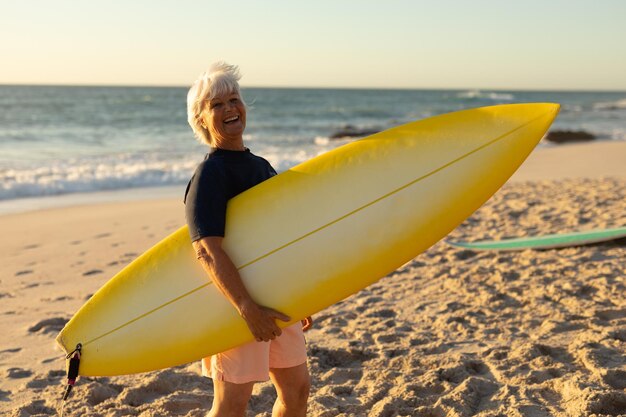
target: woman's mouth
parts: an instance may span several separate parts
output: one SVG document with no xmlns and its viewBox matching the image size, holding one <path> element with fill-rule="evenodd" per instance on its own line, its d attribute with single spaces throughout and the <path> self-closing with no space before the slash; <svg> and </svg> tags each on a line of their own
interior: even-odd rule
<svg viewBox="0 0 626 417">
<path fill-rule="evenodd" d="M 239 120 L 239 116 L 234 116 L 224 119 L 224 123 L 227 124 L 229 124 L 235 122 Z"/>
</svg>

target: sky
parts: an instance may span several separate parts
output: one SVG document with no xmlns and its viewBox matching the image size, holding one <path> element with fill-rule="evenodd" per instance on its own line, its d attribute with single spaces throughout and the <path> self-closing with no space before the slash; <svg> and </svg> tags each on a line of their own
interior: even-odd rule
<svg viewBox="0 0 626 417">
<path fill-rule="evenodd" d="M 123 85 L 156 85 L 187 86 L 214 61 L 223 60 L 240 66 L 243 76 L 241 83 L 243 87 L 311 87 L 546 90 L 626 90 L 626 1 L 620 0 L 408 0 L 224 1 L 202 0 L 53 0 L 0 0 L 0 84 Z"/>
</svg>

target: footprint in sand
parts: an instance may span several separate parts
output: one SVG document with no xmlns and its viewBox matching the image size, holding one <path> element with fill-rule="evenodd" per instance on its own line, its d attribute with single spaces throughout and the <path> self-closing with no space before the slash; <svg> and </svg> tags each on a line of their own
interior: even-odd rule
<svg viewBox="0 0 626 417">
<path fill-rule="evenodd" d="M 386 346 L 392 343 L 396 342 L 400 339 L 399 335 L 398 335 L 394 333 L 389 333 L 391 334 L 379 334 L 374 337 L 375 341 L 378 345 Z"/>
<path fill-rule="evenodd" d="M 604 382 L 612 388 L 618 390 L 622 390 L 626 389 L 626 371 L 618 369 L 608 369 L 602 378 Z"/>
<path fill-rule="evenodd" d="M 82 276 L 89 276 L 98 274 L 103 273 L 103 271 L 98 269 L 92 269 L 94 270 L 90 270 L 83 273 Z"/>
<path fill-rule="evenodd" d="M 50 415 L 48 416 L 56 415 L 56 410 L 52 408 L 45 405 L 45 400 L 35 400 L 21 407 L 14 411 L 14 415 L 22 416 L 41 415 Z"/>
<path fill-rule="evenodd" d="M 323 382 L 327 382 L 335 384 L 342 384 L 351 381 L 358 381 L 362 379 L 363 375 L 363 369 L 357 367 L 353 368 L 334 368 L 329 370 L 323 374 L 322 379 Z"/>
<path fill-rule="evenodd" d="M 32 270 L 20 270 L 15 273 L 14 276 L 21 276 L 31 274 L 35 271 Z"/>
<path fill-rule="evenodd" d="M 60 382 L 61 377 L 56 378 L 42 377 L 38 377 L 40 378 L 35 378 L 30 381 L 26 382 L 26 387 L 32 389 L 42 389 L 54 385 L 59 385 L 59 380 Z"/>
<path fill-rule="evenodd" d="M 496 347 L 494 348 L 490 348 L 483 352 L 482 356 L 489 359 L 489 360 L 500 361 L 507 359 L 509 355 L 510 349 L 507 347 Z"/>
<path fill-rule="evenodd" d="M 446 381 L 458 384 L 471 377 L 485 375 L 490 373 L 489 367 L 482 361 L 474 359 L 464 358 L 461 363 L 453 367 L 441 369 L 437 371 L 439 380 L 442 381 Z"/>
<path fill-rule="evenodd" d="M 360 305 L 355 308 L 356 312 L 362 313 L 366 311 L 374 306 L 378 303 L 382 302 L 384 298 L 377 296 L 371 296 L 360 301 Z"/>
<path fill-rule="evenodd" d="M 350 350 L 350 351 L 343 349 L 327 349 L 319 347 L 312 347 L 310 350 L 310 355 L 313 360 L 316 361 L 321 369 L 326 370 L 333 368 L 342 368 L 354 366 L 360 366 L 364 362 L 373 359 L 378 356 L 374 353 L 358 349 Z"/>
<path fill-rule="evenodd" d="M 111 234 L 109 233 L 100 233 L 102 234 L 95 235 L 94 238 L 97 239 L 105 238 L 111 236 Z"/>
<path fill-rule="evenodd" d="M 39 248 L 39 245 L 37 244 L 32 244 L 30 245 L 25 246 L 22 248 L 26 250 L 30 249 L 34 249 Z"/>
<path fill-rule="evenodd" d="M 121 393 L 119 399 L 122 404 L 126 404 L 132 406 L 136 406 L 151 402 L 156 398 L 169 396 L 173 392 L 181 388 L 181 385 L 185 385 L 190 378 L 195 381 L 199 381 L 203 378 L 197 374 L 191 377 L 187 374 L 182 374 L 169 370 L 159 372 L 147 381 L 143 381 L 137 386 L 126 389 Z"/>
<path fill-rule="evenodd" d="M 66 372 L 63 370 L 49 370 L 47 376 L 49 378 L 61 378 L 66 376 Z"/>
<path fill-rule="evenodd" d="M 550 368 L 546 368 L 539 370 L 534 370 L 530 371 L 526 379 L 526 383 L 535 384 L 540 384 L 544 382 L 552 379 L 557 378 L 562 376 L 564 372 L 563 370 L 557 368 L 553 368 L 549 367 Z"/>
<path fill-rule="evenodd" d="M 602 415 L 613 416 L 617 417 L 622 416 L 626 413 L 626 393 L 617 391 L 612 391 L 614 392 L 600 393 L 590 398 L 590 402 L 587 406 L 589 413 Z"/>
<path fill-rule="evenodd" d="M 5 349 L 1 351 L 0 350 L 0 354 L 7 353 L 16 353 L 22 350 L 22 348 L 18 347 L 17 348 L 13 348 Z"/>
<path fill-rule="evenodd" d="M 184 393 L 175 393 L 169 397 L 162 403 L 161 407 L 172 415 L 190 415 L 189 412 L 193 410 L 205 410 L 211 407 L 208 395 Z"/>
<path fill-rule="evenodd" d="M 20 368 L 9 368 L 7 371 L 7 378 L 12 379 L 18 379 L 30 377 L 33 373 L 31 370 Z"/>
<path fill-rule="evenodd" d="M 44 376 L 41 375 L 26 383 L 26 388 L 39 389 L 45 388 L 53 385 L 59 385 L 59 381 L 66 375 L 65 371 L 61 370 L 51 370 Z"/>
<path fill-rule="evenodd" d="M 599 343 L 589 342 L 576 347 L 574 353 L 583 365 L 589 370 L 602 378 L 605 383 L 615 389 L 621 389 L 626 388 L 626 371 L 620 369 L 626 362 L 623 355 L 620 351 Z"/>
<path fill-rule="evenodd" d="M 66 296 L 57 296 L 59 297 L 51 298 L 42 298 L 41 301 L 44 302 L 57 302 L 61 301 L 72 300 L 73 298 L 74 297 Z"/>
<path fill-rule="evenodd" d="M 595 312 L 595 317 L 603 321 L 609 321 L 621 319 L 626 318 L 626 307 L 621 309 L 616 309 L 600 310 Z"/>
<path fill-rule="evenodd" d="M 65 325 L 69 320 L 69 319 L 61 317 L 55 317 L 53 318 L 45 319 L 28 328 L 29 333 L 45 333 L 43 334 L 52 333 L 57 333 L 62 330 Z"/>
<path fill-rule="evenodd" d="M 409 340 L 410 347 L 411 346 L 416 346 L 425 345 L 431 343 L 432 340 L 428 338 L 422 337 L 417 337 Z"/>
<path fill-rule="evenodd" d="M 377 318 L 392 318 L 396 317 L 396 312 L 392 310 L 388 309 L 382 309 L 380 310 L 376 310 L 372 312 L 367 314 L 366 317 Z"/>
<path fill-rule="evenodd" d="M 500 389 L 499 385 L 487 379 L 474 376 L 470 376 L 461 382 L 452 390 L 438 399 L 437 404 L 441 409 L 441 413 L 433 415 L 461 415 L 465 416 L 474 415 L 479 405 L 485 403 L 496 392 Z M 529 415 L 540 415 L 538 414 L 523 414 L 524 416 Z M 459 413 L 461 410 L 466 412 Z"/>
<path fill-rule="evenodd" d="M 339 385 L 341 386 L 336 386 L 332 387 L 331 391 L 334 395 L 339 396 L 349 396 L 353 394 L 354 388 L 351 386 L 345 386 Z"/>
<path fill-rule="evenodd" d="M 608 337 L 612 339 L 617 340 L 622 342 L 626 342 L 626 328 L 617 328 L 619 329 L 612 330 L 608 333 Z"/>
<path fill-rule="evenodd" d="M 527 358 L 530 360 L 541 357 L 548 357 L 555 362 L 559 362 L 565 364 L 569 364 L 573 363 L 574 359 L 572 355 L 565 348 L 561 347 L 556 347 L 538 343 L 530 344 L 528 351 L 525 353 Z"/>
<path fill-rule="evenodd" d="M 462 250 L 460 251 L 455 253 L 454 256 L 457 260 L 462 261 L 467 260 L 477 255 L 478 254 L 474 251 L 470 250 Z"/>
</svg>

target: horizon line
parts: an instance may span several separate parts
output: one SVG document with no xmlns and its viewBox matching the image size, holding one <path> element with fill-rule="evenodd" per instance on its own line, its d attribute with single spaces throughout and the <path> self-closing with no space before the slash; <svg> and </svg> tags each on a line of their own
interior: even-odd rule
<svg viewBox="0 0 626 417">
<path fill-rule="evenodd" d="M 351 86 L 295 86 L 247 85 L 243 84 L 239 86 L 244 89 L 248 88 L 255 89 L 277 89 L 310 90 L 379 90 L 412 91 L 490 91 L 513 92 L 563 92 L 600 93 L 604 92 L 609 93 L 626 93 L 626 89 L 598 89 L 576 88 L 558 88 L 550 89 L 528 88 L 505 88 L 497 87 L 493 88 L 485 87 L 411 87 Z M 165 84 L 161 85 L 149 84 L 80 84 L 48 83 L 4 83 L 0 82 L 0 87 L 79 87 L 128 88 L 190 88 L 190 85 L 185 85 Z"/>
</svg>

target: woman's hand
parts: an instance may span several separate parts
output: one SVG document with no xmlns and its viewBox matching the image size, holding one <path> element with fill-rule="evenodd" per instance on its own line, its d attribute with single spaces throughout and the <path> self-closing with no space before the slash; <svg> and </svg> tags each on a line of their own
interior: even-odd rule
<svg viewBox="0 0 626 417">
<path fill-rule="evenodd" d="M 303 320 L 301 320 L 303 333 L 309 330 L 312 326 L 313 322 L 311 315 Z"/>
<path fill-rule="evenodd" d="M 266 342 L 274 339 L 282 334 L 282 331 L 275 321 L 278 320 L 286 322 L 292 320 L 289 316 L 268 307 L 260 306 L 253 302 L 240 306 L 240 314 L 245 321 L 254 337 L 257 342 Z"/>
<path fill-rule="evenodd" d="M 251 332 L 257 341 L 266 341 L 273 340 L 282 333 L 275 320 L 290 321 L 290 317 L 282 313 L 267 307 L 260 306 L 254 302 L 244 285 L 237 269 L 222 247 L 223 237 L 205 237 L 193 243 L 197 258 L 220 292 L 225 295 L 246 322 Z"/>
</svg>

